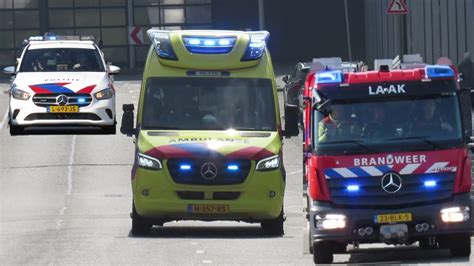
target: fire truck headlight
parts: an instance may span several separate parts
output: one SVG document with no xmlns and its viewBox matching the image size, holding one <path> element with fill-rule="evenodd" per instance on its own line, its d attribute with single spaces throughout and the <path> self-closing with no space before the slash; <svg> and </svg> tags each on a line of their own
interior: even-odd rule
<svg viewBox="0 0 474 266">
<path fill-rule="evenodd" d="M 440 212 L 442 221 L 446 223 L 463 222 L 468 221 L 470 218 L 470 209 L 467 205 L 462 207 L 454 207 L 442 209 Z"/>
<path fill-rule="evenodd" d="M 332 229 L 341 229 L 346 227 L 346 216 L 341 214 L 328 214 L 324 215 L 318 214 L 315 217 L 316 227 L 319 229 L 331 230 Z"/>
</svg>

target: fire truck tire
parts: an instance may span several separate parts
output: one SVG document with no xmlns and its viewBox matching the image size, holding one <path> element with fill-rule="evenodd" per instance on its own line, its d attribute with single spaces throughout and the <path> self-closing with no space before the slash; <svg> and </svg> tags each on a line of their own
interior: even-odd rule
<svg viewBox="0 0 474 266">
<path fill-rule="evenodd" d="M 317 242 L 313 244 L 313 260 L 315 264 L 328 264 L 332 263 L 334 259 L 333 254 L 333 248 L 330 242 L 320 241 L 322 242 Z"/>
<path fill-rule="evenodd" d="M 446 236 L 441 239 L 440 240 L 440 246 L 446 248 L 450 249 L 451 256 L 454 257 L 469 257 L 471 253 L 471 241 L 470 234 L 455 234 L 457 235 L 452 235 Z"/>
</svg>

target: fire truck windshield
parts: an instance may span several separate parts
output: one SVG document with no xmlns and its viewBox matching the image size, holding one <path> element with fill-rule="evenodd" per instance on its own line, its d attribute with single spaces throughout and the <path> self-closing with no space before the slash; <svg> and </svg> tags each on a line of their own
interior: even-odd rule
<svg viewBox="0 0 474 266">
<path fill-rule="evenodd" d="M 152 78 L 148 79 L 145 91 L 142 129 L 199 130 L 223 130 L 232 129 L 244 131 L 276 131 L 276 119 L 274 99 L 271 80 L 267 79 L 233 78 L 216 78 L 212 77 L 200 78 L 194 77 L 180 78 Z"/>
<path fill-rule="evenodd" d="M 403 149 L 399 142 L 411 143 L 416 142 L 432 149 L 441 148 L 445 142 L 460 142 L 462 136 L 461 129 L 461 121 L 458 100 L 455 92 L 436 95 L 403 97 L 392 97 L 385 99 L 366 99 L 345 101 L 341 100 L 334 101 L 324 110 L 314 110 L 314 147 L 339 148 L 343 145 L 345 150 L 352 146 L 359 151 L 361 147 L 373 148 L 379 145 L 388 145 L 392 144 Z"/>
</svg>

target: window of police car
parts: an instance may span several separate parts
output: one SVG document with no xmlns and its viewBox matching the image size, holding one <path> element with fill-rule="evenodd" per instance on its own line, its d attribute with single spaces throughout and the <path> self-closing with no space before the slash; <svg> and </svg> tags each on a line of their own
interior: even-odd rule
<svg viewBox="0 0 474 266">
<path fill-rule="evenodd" d="M 271 81 L 266 79 L 213 78 L 148 78 L 145 94 L 142 129 L 202 130 L 225 130 L 230 129 L 256 131 L 276 131 L 276 121 L 273 91 Z"/>
<path fill-rule="evenodd" d="M 27 50 L 22 61 L 20 72 L 58 72 L 62 71 L 85 72 L 105 72 L 100 55 L 97 50 L 93 49 L 69 48 L 49 48 L 47 49 L 31 49 Z"/>
</svg>

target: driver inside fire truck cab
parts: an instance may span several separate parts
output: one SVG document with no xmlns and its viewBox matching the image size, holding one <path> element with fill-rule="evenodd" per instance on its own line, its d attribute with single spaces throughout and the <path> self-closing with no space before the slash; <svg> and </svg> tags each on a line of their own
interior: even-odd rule
<svg viewBox="0 0 474 266">
<path fill-rule="evenodd" d="M 417 110 L 414 121 L 411 123 L 409 131 L 411 134 L 419 136 L 427 133 L 425 132 L 452 132 L 453 128 L 448 122 L 443 120 L 442 112 L 438 106 L 435 99 L 427 99 L 419 102 L 417 108 L 414 108 Z"/>
<path fill-rule="evenodd" d="M 329 107 L 329 111 L 327 116 L 322 119 L 319 123 L 318 128 L 318 141 L 321 142 L 338 140 L 342 139 L 359 138 L 361 135 L 361 129 L 359 125 L 354 121 L 357 116 L 353 111 L 351 107 L 343 104 L 334 104 Z"/>
</svg>

